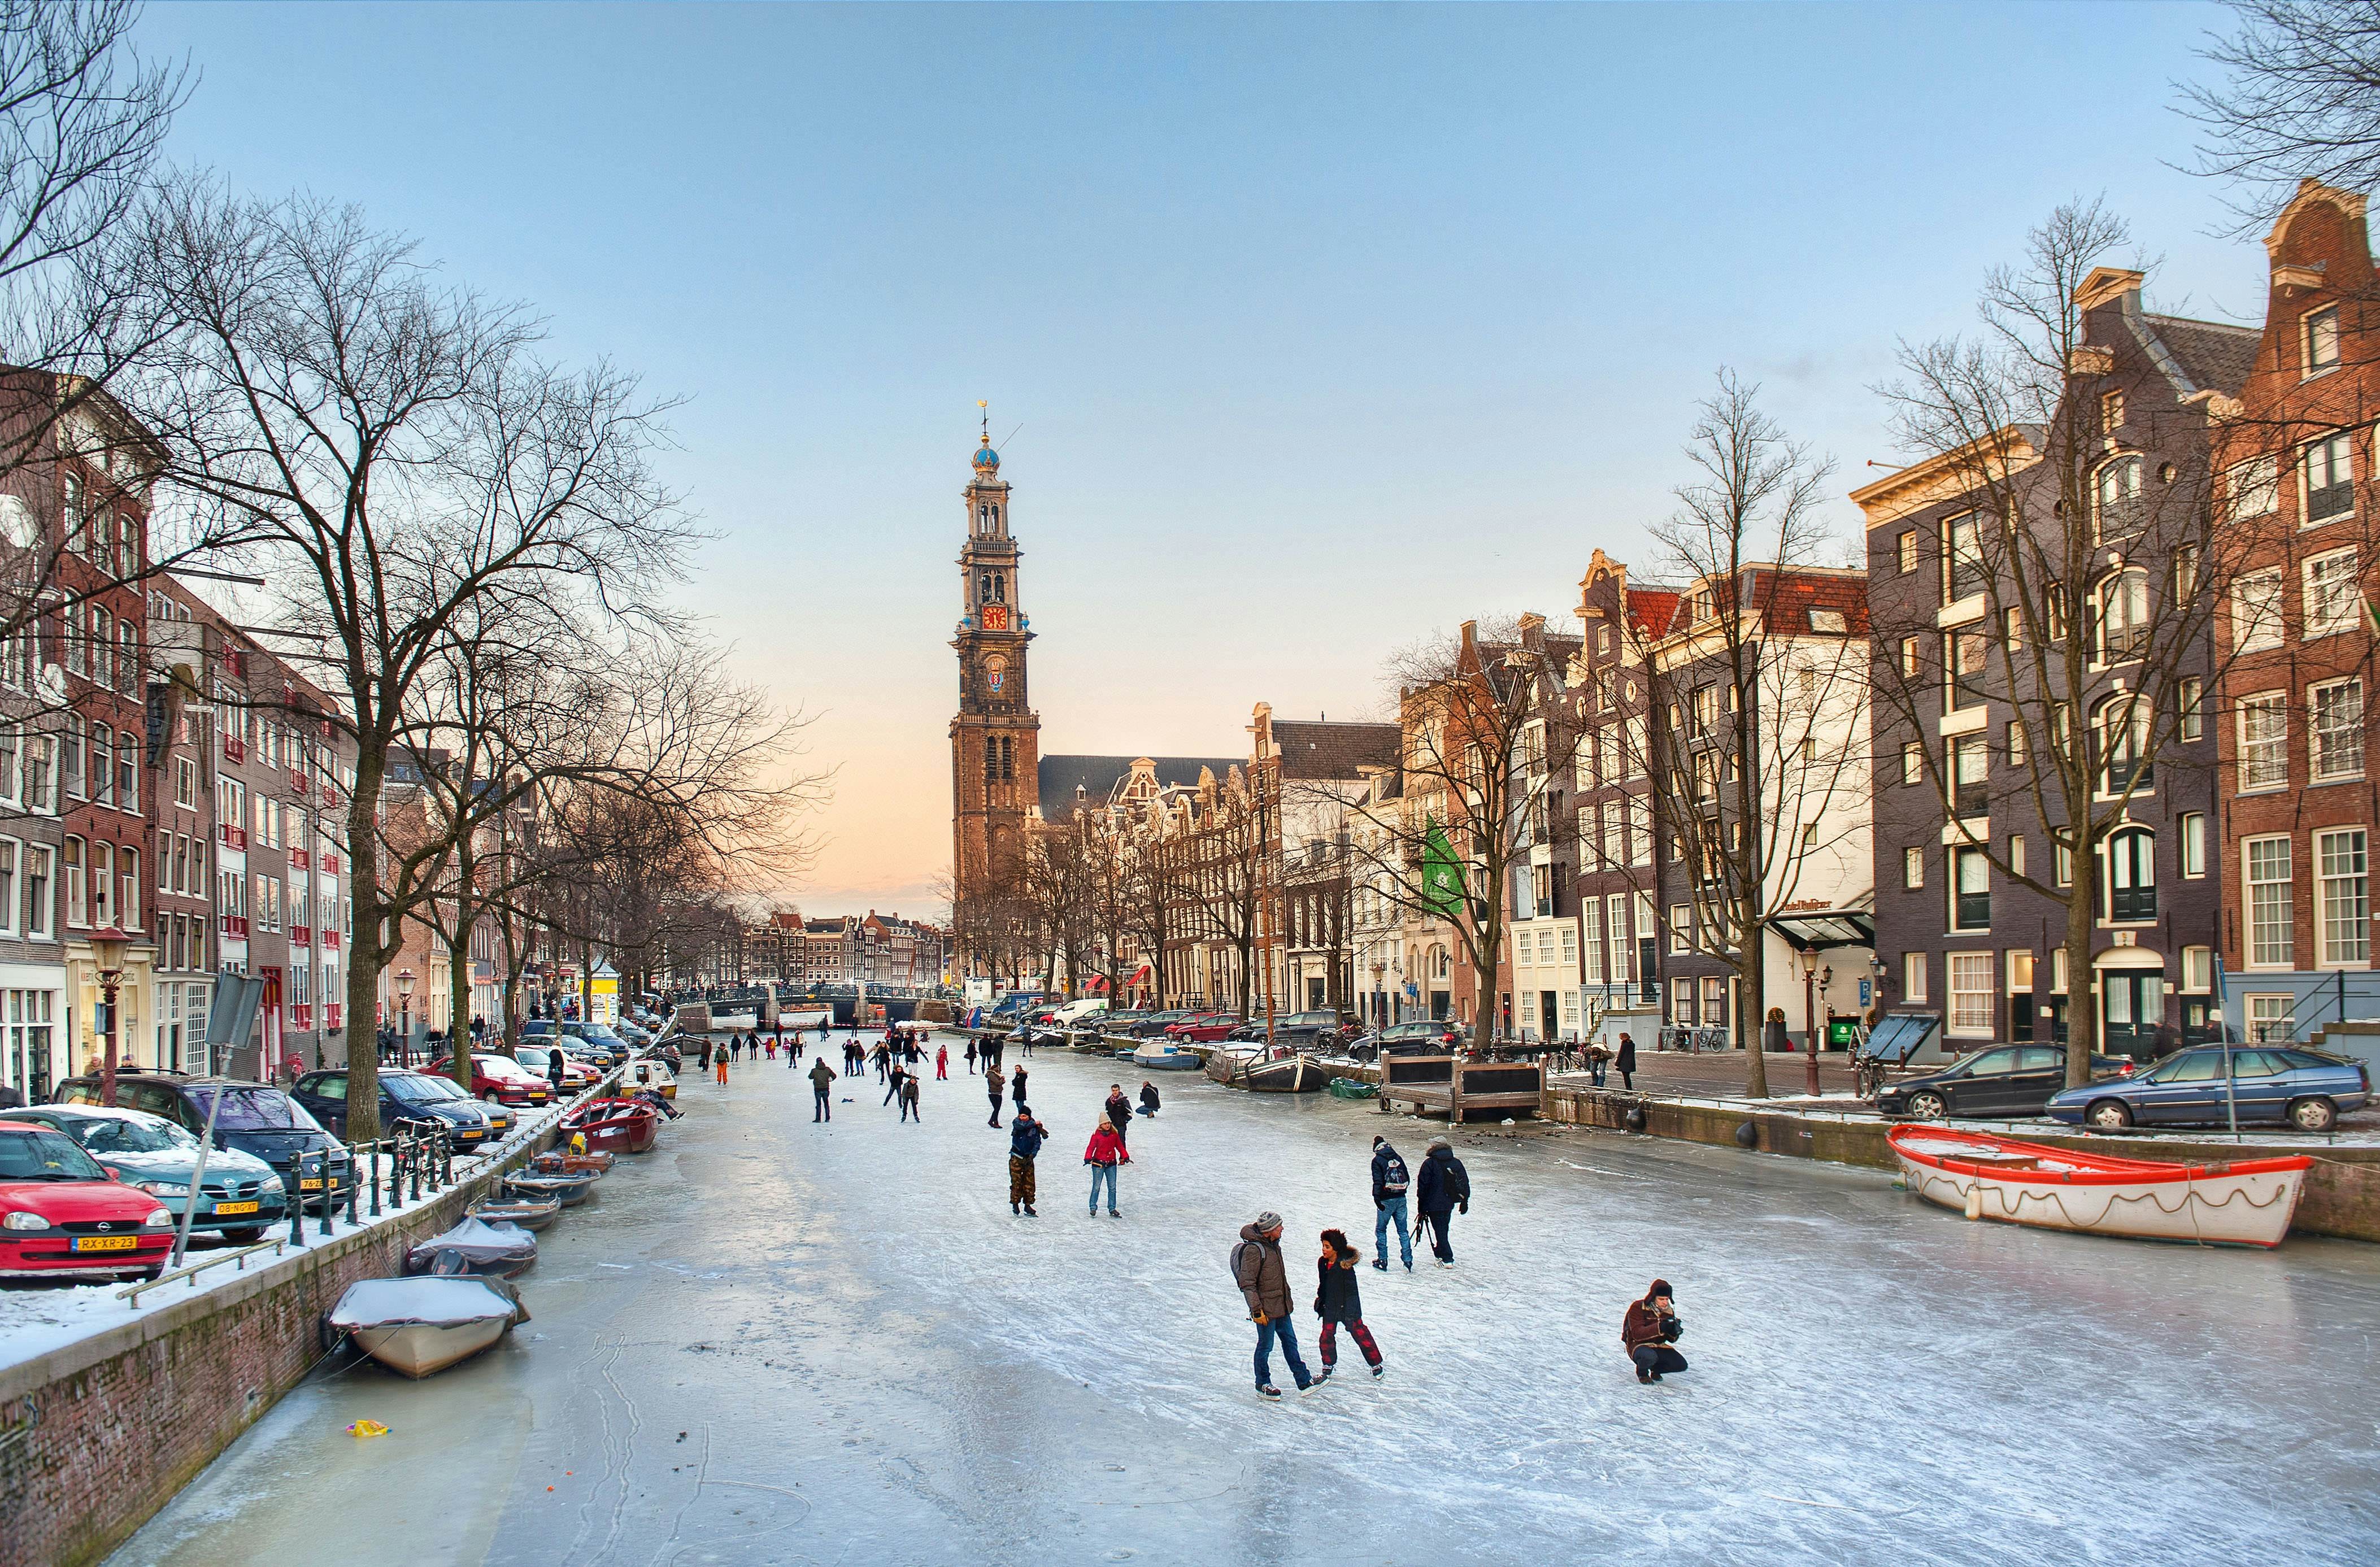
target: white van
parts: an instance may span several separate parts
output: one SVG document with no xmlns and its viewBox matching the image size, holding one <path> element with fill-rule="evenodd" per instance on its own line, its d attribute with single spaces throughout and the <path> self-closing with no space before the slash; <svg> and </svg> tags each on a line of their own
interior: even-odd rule
<svg viewBox="0 0 2380 1567">
<path fill-rule="evenodd" d="M 1087 1017 L 1109 1010 L 1109 1002 L 1104 998 L 1087 998 L 1069 1002 L 1054 1011 L 1051 1021 L 1053 1026 L 1062 1028 L 1075 1026 Z"/>
</svg>

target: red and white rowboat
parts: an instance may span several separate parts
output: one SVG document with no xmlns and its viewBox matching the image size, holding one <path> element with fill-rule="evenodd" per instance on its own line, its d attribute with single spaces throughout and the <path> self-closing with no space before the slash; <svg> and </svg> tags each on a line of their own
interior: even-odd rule
<svg viewBox="0 0 2380 1567">
<path fill-rule="evenodd" d="M 1903 1125 L 1887 1134 L 1912 1188 L 1929 1200 L 1975 1218 L 2117 1236 L 2268 1247 L 2277 1245 L 2289 1229 L 2312 1158 L 2298 1156 L 2208 1164 L 2185 1164 L 2116 1158 L 1955 1130 Z"/>
</svg>

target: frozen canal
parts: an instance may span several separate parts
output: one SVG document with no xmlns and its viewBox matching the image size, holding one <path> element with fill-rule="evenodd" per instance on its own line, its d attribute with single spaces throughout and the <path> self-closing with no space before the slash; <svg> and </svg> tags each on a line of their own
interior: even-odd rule
<svg viewBox="0 0 2380 1567">
<path fill-rule="evenodd" d="M 1252 1330 L 1224 1262 L 1239 1225 L 1265 1207 L 1283 1212 L 1301 1343 L 1317 1365 L 1310 1301 L 1317 1231 L 1336 1224 L 1369 1245 L 1368 1140 L 1383 1127 L 1416 1164 L 1429 1128 L 1327 1098 L 1260 1098 L 1172 1075 L 1160 1118 L 1134 1127 L 1120 1221 L 1086 1218 L 1080 1151 L 1115 1064 L 1049 1054 L 1030 1064 L 1033 1103 L 1056 1134 L 1041 1159 L 1041 1219 L 1010 1216 L 1003 1133 L 990 1130 L 979 1079 L 928 1082 L 924 1124 L 898 1125 L 873 1081 L 844 1080 L 832 1130 L 809 1123 L 808 1084 L 783 1064 L 744 1067 L 725 1090 L 686 1074 L 684 1119 L 550 1231 L 523 1288 L 536 1318 L 498 1352 L 419 1385 L 363 1367 L 310 1379 L 114 1558 L 116 1562 L 870 1563 L 1289 1562 L 2001 1563 L 2369 1563 L 2380 1555 L 2380 1250 L 2299 1238 L 2274 1255 L 2208 1252 L 1979 1226 L 1903 1197 L 1881 1174 L 1591 1133 L 1461 1136 L 1476 1197 L 1454 1233 L 1459 1269 L 1360 1273 L 1367 1315 L 1388 1360 L 1377 1384 L 1343 1343 L 1341 1378 L 1311 1397 L 1263 1404 L 1251 1392 Z M 1617 1341 L 1621 1308 L 1657 1273 L 1675 1285 L 1691 1373 L 1639 1387 Z M 394 1433 L 357 1441 L 341 1427 L 368 1416 Z"/>
</svg>

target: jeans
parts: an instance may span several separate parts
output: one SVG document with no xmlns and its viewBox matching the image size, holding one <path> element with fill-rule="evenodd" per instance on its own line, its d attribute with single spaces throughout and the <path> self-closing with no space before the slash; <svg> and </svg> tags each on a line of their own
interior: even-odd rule
<svg viewBox="0 0 2380 1567">
<path fill-rule="evenodd" d="M 1449 1228 L 1452 1215 L 1451 1211 L 1426 1212 L 1422 1216 L 1428 1230 L 1432 1253 L 1439 1261 L 1451 1263 L 1454 1260 L 1449 1235 Z"/>
<path fill-rule="evenodd" d="M 918 1100 L 913 1096 L 904 1095 L 900 1102 L 901 1110 L 901 1120 L 905 1122 L 914 1119 L 920 1120 Z"/>
<path fill-rule="evenodd" d="M 1103 1180 L 1108 1195 L 1108 1205 L 1111 1214 L 1117 1211 L 1117 1178 L 1118 1169 L 1117 1165 L 1092 1163 L 1091 1168 L 1091 1181 L 1089 1196 L 1089 1211 L 1095 1215 L 1098 1210 L 1099 1195 Z"/>
<path fill-rule="evenodd" d="M 1594 1087 L 1600 1087 L 1605 1085 L 1608 1063 L 1600 1061 L 1591 1063 L 1591 1080 Z"/>
<path fill-rule="evenodd" d="M 1310 1386 L 1312 1379 L 1295 1342 L 1293 1318 L 1285 1314 L 1257 1324 L 1257 1339 L 1254 1355 L 1254 1370 L 1257 1387 L 1261 1388 L 1270 1385 L 1269 1352 L 1277 1340 L 1300 1390 Z"/>
<path fill-rule="evenodd" d="M 1002 1102 L 1000 1096 L 995 1094 L 990 1097 L 990 1115 L 988 1122 L 989 1125 L 995 1127 L 1000 1126 L 999 1117 Z"/>
<path fill-rule="evenodd" d="M 1402 1262 L 1410 1269 L 1413 1259 L 1411 1238 L 1408 1227 L 1408 1198 L 1403 1193 L 1386 1197 L 1378 1206 L 1376 1220 L 1376 1258 L 1384 1265 L 1387 1257 L 1387 1233 L 1392 1219 L 1398 1234 Z"/>
<path fill-rule="evenodd" d="M 815 1088 L 814 1122 L 822 1121 L 831 1121 L 831 1110 L 828 1092 L 825 1088 Z"/>
<path fill-rule="evenodd" d="M 1666 1345 L 1639 1344 L 1630 1353 L 1640 1372 L 1658 1376 L 1674 1372 L 1684 1372 L 1688 1367 L 1686 1357 Z"/>
</svg>

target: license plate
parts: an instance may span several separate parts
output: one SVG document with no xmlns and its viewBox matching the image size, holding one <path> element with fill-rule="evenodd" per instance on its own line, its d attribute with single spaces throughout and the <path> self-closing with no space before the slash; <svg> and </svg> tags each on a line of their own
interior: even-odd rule
<svg viewBox="0 0 2380 1567">
<path fill-rule="evenodd" d="M 216 1202 L 212 1211 L 217 1215 L 231 1215 L 250 1214 L 259 1211 L 261 1202 L 254 1200 L 232 1202 Z"/>
<path fill-rule="evenodd" d="M 316 1190 L 322 1188 L 323 1182 L 322 1178 L 301 1178 L 298 1184 L 301 1190 Z"/>
<path fill-rule="evenodd" d="M 77 1252 L 130 1251 L 136 1248 L 137 1237 L 130 1235 L 117 1236 L 79 1236 L 74 1238 L 72 1249 Z"/>
</svg>

